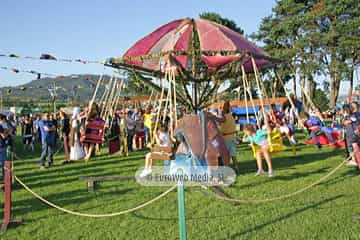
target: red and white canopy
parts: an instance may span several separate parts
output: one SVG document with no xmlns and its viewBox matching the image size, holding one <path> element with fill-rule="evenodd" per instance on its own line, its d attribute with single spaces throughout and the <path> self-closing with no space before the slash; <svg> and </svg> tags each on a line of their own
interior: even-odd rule
<svg viewBox="0 0 360 240">
<path fill-rule="evenodd" d="M 202 61 L 206 64 L 209 70 L 213 69 L 217 69 L 241 57 L 245 54 L 254 56 L 257 67 L 262 68 L 271 64 L 267 53 L 245 38 L 240 34 L 228 28 L 217 23 L 202 19 L 191 19 L 187 18 L 172 21 L 160 27 L 134 44 L 131 48 L 126 51 L 122 58 L 126 59 L 124 63 L 128 65 L 134 65 L 152 71 L 159 71 L 164 61 L 162 53 L 171 53 L 182 66 L 185 69 L 191 71 L 191 63 L 189 54 L 185 53 L 190 51 L 191 47 L 191 41 L 193 33 L 196 32 L 198 36 L 200 44 L 200 49 Z M 243 63 L 246 71 L 252 71 L 252 67 L 251 62 L 248 57 Z M 139 58 L 142 56 L 149 56 L 144 58 Z"/>
</svg>

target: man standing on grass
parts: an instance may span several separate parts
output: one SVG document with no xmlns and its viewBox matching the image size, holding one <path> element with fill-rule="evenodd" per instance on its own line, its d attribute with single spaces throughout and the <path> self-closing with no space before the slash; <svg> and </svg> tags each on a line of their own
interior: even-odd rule
<svg viewBox="0 0 360 240">
<path fill-rule="evenodd" d="M 2 176 L 1 180 L 5 179 L 4 178 L 4 168 L 5 162 L 7 159 L 7 155 L 8 139 L 8 135 L 4 128 L 0 125 L 0 159 L 2 167 Z"/>
<path fill-rule="evenodd" d="M 45 113 L 42 120 L 38 123 L 41 134 L 42 146 L 42 151 L 40 159 L 40 167 L 41 169 L 45 169 L 45 162 L 46 156 L 48 159 L 48 164 L 49 168 L 52 165 L 53 161 L 53 151 L 55 147 L 56 133 L 55 135 L 56 128 L 55 124 L 49 118 L 49 113 Z"/>
</svg>

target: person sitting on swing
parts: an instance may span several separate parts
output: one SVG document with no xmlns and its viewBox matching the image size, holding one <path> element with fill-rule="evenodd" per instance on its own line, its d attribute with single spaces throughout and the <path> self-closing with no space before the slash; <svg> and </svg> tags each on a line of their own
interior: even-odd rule
<svg viewBox="0 0 360 240">
<path fill-rule="evenodd" d="M 249 124 L 245 125 L 244 130 L 243 142 L 250 142 L 251 144 L 255 144 L 260 147 L 259 148 L 256 152 L 256 157 L 258 170 L 255 176 L 258 176 L 264 174 L 263 166 L 262 161 L 262 157 L 263 155 L 268 166 L 268 171 L 269 177 L 273 177 L 274 175 L 271 158 L 269 144 L 267 138 L 267 134 L 266 130 L 261 129 L 257 130 L 256 131 L 252 124 Z M 272 130 L 268 129 L 268 132 Z"/>
<path fill-rule="evenodd" d="M 278 127 L 280 133 L 286 135 L 289 140 L 290 143 L 296 145 L 297 143 L 294 136 L 294 132 L 286 123 L 286 119 L 284 115 L 281 111 L 278 111 L 275 104 L 271 104 L 271 109 L 269 117 L 270 121 L 272 127 Z"/>
<path fill-rule="evenodd" d="M 151 174 L 152 172 L 152 164 L 153 160 L 162 160 L 167 161 L 163 164 L 168 166 L 169 160 L 174 156 L 173 151 L 174 143 L 175 141 L 171 139 L 168 128 L 168 125 L 163 123 L 164 124 L 160 124 L 159 130 L 155 133 L 154 137 L 155 137 L 156 144 L 151 147 L 151 152 L 147 153 L 145 157 L 145 165 L 144 169 L 139 176 L 141 177 L 145 177 Z"/>
<path fill-rule="evenodd" d="M 81 142 L 84 144 L 85 156 L 84 160 L 88 162 L 92 155 L 92 154 L 95 149 L 95 145 L 97 144 L 101 144 L 103 139 L 101 138 L 103 130 L 104 129 L 97 129 L 87 128 L 86 125 L 87 125 L 85 122 L 85 132 L 83 136 L 83 138 Z M 95 103 L 93 107 L 93 108 L 89 110 L 87 121 L 88 123 L 92 122 L 105 123 L 103 122 L 105 121 L 100 118 L 100 112 L 99 108 Z M 91 139 L 87 137 L 91 135 L 96 135 L 100 137 L 100 138 L 95 139 Z"/>
<path fill-rule="evenodd" d="M 319 131 L 322 131 L 325 135 L 329 141 L 331 145 L 335 145 L 337 143 L 336 142 L 332 135 L 331 130 L 323 126 L 321 121 L 319 118 L 312 116 L 311 118 L 309 114 L 304 112 L 300 114 L 300 120 L 302 125 L 308 130 L 310 134 L 312 139 L 320 150 L 322 146 L 319 141 L 317 135 Z"/>
</svg>

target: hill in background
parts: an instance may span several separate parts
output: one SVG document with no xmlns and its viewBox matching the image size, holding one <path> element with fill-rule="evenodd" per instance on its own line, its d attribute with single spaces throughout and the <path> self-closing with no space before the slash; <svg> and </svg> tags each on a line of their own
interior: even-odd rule
<svg viewBox="0 0 360 240">
<path fill-rule="evenodd" d="M 49 89 L 54 89 L 54 85 L 56 88 L 57 100 L 62 101 L 69 101 L 75 99 L 79 101 L 88 101 L 92 95 L 97 82 L 100 76 L 98 75 L 71 75 L 69 76 L 64 76 L 53 78 L 44 78 L 33 80 L 27 84 L 21 85 L 14 87 L 4 87 L 0 89 L 5 97 L 3 98 L 14 99 L 19 99 L 23 100 L 27 99 L 36 102 L 44 102 L 49 101 L 50 97 L 50 93 Z M 105 89 L 105 84 L 109 82 L 110 76 L 104 76 L 104 84 L 101 85 L 99 89 L 99 93 L 102 93 Z"/>
</svg>

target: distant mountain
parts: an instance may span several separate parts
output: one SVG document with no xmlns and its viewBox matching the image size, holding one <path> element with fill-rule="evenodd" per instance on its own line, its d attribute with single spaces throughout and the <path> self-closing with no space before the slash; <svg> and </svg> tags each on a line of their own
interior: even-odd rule
<svg viewBox="0 0 360 240">
<path fill-rule="evenodd" d="M 63 101 L 72 100 L 74 99 L 78 101 L 88 101 L 91 97 L 94 91 L 96 85 L 100 76 L 98 75 L 70 75 L 68 76 L 63 76 L 55 78 L 43 78 L 34 80 L 26 84 L 13 87 L 6 87 L 0 88 L 4 96 L 8 96 L 8 98 L 15 99 L 28 99 L 34 101 L 34 102 L 39 101 L 48 101 L 50 98 L 50 90 L 56 88 L 57 100 Z M 109 82 L 110 76 L 104 76 L 104 84 L 101 85 L 99 89 L 99 94 L 103 93 L 105 89 L 105 84 Z"/>
<path fill-rule="evenodd" d="M 69 76 L 60 77 L 54 78 L 43 78 L 32 81 L 26 84 L 14 87 L 5 87 L 1 89 L 3 93 L 7 94 L 10 98 L 23 98 L 42 101 L 50 99 L 50 94 L 49 89 L 53 89 L 56 88 L 57 99 L 62 100 L 72 99 L 72 98 L 77 96 L 80 99 L 88 99 L 91 95 L 94 89 L 93 85 L 95 85 L 99 77 L 100 76 L 94 75 L 71 75 Z"/>
</svg>

